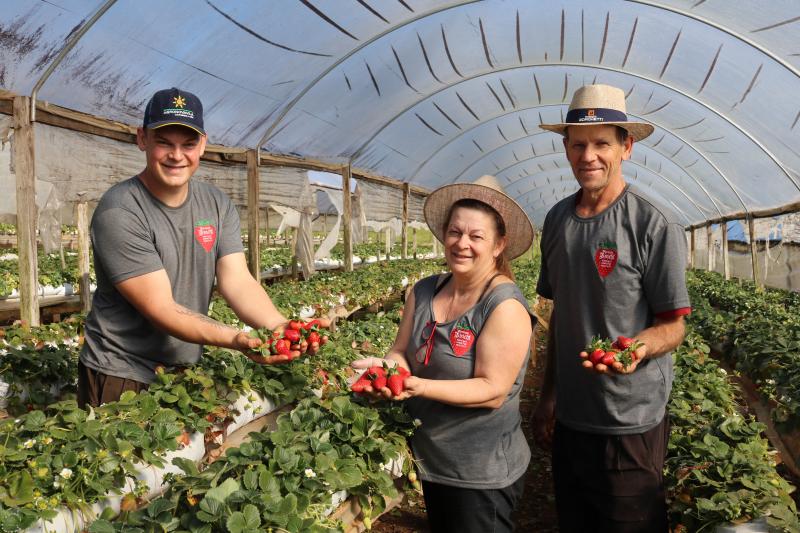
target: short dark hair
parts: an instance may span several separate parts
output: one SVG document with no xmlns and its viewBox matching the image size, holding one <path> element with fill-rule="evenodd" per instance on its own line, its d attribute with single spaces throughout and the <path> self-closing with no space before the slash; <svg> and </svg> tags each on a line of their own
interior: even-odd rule
<svg viewBox="0 0 800 533">
<path fill-rule="evenodd" d="M 617 139 L 620 144 L 624 144 L 627 139 L 631 134 L 624 128 L 618 125 L 613 125 L 615 126 L 616 136 Z M 568 126 L 564 131 L 564 136 L 565 140 L 569 139 L 568 131 L 570 130 Z"/>
</svg>

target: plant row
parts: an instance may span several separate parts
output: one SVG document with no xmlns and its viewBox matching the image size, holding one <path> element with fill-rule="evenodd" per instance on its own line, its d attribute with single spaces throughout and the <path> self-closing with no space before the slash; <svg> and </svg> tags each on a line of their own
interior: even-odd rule
<svg viewBox="0 0 800 533">
<path fill-rule="evenodd" d="M 693 310 L 690 319 L 699 333 L 737 370 L 751 379 L 770 405 L 772 418 L 786 431 L 800 426 L 800 312 L 800 304 L 796 303 L 797 294 L 778 289 L 757 290 L 750 281 L 727 281 L 718 273 L 696 270 L 688 273 L 687 282 L 691 295 Z"/>
<path fill-rule="evenodd" d="M 676 532 L 702 531 L 724 523 L 743 523 L 764 517 L 769 527 L 781 531 L 800 531 L 797 510 L 791 495 L 795 489 L 776 472 L 775 454 L 762 434 L 766 427 L 749 415 L 743 415 L 738 399 L 740 392 L 717 362 L 708 356 L 710 349 L 695 332 L 690 331 L 682 345 L 674 352 L 675 376 L 669 407 L 671 429 L 665 471 L 671 525 Z"/>
</svg>

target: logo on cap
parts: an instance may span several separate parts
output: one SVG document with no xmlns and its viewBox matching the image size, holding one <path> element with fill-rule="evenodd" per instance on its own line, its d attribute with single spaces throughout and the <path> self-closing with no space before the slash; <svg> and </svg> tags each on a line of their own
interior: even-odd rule
<svg viewBox="0 0 800 533">
<path fill-rule="evenodd" d="M 178 96 L 173 98 L 173 102 L 176 108 L 184 108 L 186 104 L 186 100 L 181 96 L 180 95 Z"/>
<path fill-rule="evenodd" d="M 592 117 L 596 116 L 595 115 L 595 110 L 593 109 L 589 109 L 587 112 L 587 116 Z"/>
</svg>

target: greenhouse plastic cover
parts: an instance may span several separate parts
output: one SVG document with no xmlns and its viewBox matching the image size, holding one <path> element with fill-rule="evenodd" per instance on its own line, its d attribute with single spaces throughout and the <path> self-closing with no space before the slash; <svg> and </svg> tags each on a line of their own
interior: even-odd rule
<svg viewBox="0 0 800 533">
<path fill-rule="evenodd" d="M 9 0 L 0 13 L 0 88 L 28 96 L 64 47 L 90 21 L 95 20 L 42 85 L 37 98 L 62 106 L 134 125 L 140 123 L 144 104 L 155 90 L 174 85 L 197 93 L 204 102 L 210 142 L 344 164 L 430 189 L 455 181 L 471 181 L 486 173 L 496 174 L 538 225 L 554 202 L 578 189 L 557 135 L 539 129 L 539 123 L 560 122 L 575 89 L 593 82 L 617 85 L 626 92 L 629 117 L 653 123 L 656 133 L 634 147 L 633 158 L 624 164 L 625 176 L 654 200 L 673 208 L 686 225 L 731 214 L 779 207 L 800 200 L 800 19 L 797 0 L 532 1 L 340 0 L 108 0 Z"/>
</svg>

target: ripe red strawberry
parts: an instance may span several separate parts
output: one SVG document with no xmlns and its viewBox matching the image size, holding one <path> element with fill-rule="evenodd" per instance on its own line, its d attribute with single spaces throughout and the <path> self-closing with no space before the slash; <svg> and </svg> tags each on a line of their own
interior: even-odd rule
<svg viewBox="0 0 800 533">
<path fill-rule="evenodd" d="M 602 364 L 611 367 L 616 360 L 616 356 L 617 352 L 613 351 L 606 351 L 602 359 Z"/>
<path fill-rule="evenodd" d="M 599 364 L 602 360 L 605 354 L 605 350 L 601 348 L 597 348 L 589 353 L 589 360 L 595 365 Z"/>
<path fill-rule="evenodd" d="M 369 372 L 366 372 L 360 376 L 357 381 L 352 384 L 350 388 L 354 392 L 360 393 L 364 391 L 365 387 L 371 386 L 371 382 L 368 376 Z"/>
<path fill-rule="evenodd" d="M 288 329 L 298 331 L 302 328 L 302 322 L 295 320 L 291 320 L 288 325 Z"/>
<path fill-rule="evenodd" d="M 622 336 L 618 336 L 616 341 L 617 347 L 623 350 L 627 349 L 633 346 L 635 342 L 635 339 L 629 338 Z"/>
<path fill-rule="evenodd" d="M 300 326 L 304 330 L 309 330 L 316 326 L 320 325 L 320 321 L 316 319 L 314 319 Z"/>
<path fill-rule="evenodd" d="M 391 391 L 393 396 L 399 396 L 405 388 L 405 380 L 407 376 L 405 376 L 400 372 L 400 368 L 392 368 L 387 371 L 387 386 Z"/>
<path fill-rule="evenodd" d="M 374 366 L 369 368 L 367 374 L 371 382 L 374 389 L 379 390 L 387 386 L 387 378 L 385 369 L 381 366 Z"/>
<path fill-rule="evenodd" d="M 309 344 L 316 342 L 319 343 L 321 339 L 319 333 L 315 331 L 311 331 L 307 336 L 306 339 Z"/>
<path fill-rule="evenodd" d="M 288 340 L 292 343 L 299 343 L 301 336 L 299 331 L 292 329 L 288 329 L 284 331 L 284 338 Z"/>
<path fill-rule="evenodd" d="M 285 339 L 278 339 L 274 344 L 274 349 L 278 355 L 289 355 L 291 350 L 290 345 Z"/>
</svg>

